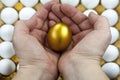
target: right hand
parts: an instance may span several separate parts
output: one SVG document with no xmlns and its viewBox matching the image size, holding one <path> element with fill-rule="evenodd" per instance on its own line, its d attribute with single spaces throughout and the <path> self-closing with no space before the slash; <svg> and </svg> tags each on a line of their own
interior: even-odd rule
<svg viewBox="0 0 120 80">
<path fill-rule="evenodd" d="M 110 42 L 111 38 L 110 28 L 107 19 L 105 17 L 96 15 L 97 14 L 92 13 L 87 17 L 84 15 L 79 11 L 73 7 L 69 5 L 63 4 L 57 4 L 52 7 L 52 11 L 53 13 L 48 14 L 53 16 L 49 18 L 52 20 L 52 19 L 55 20 L 50 22 L 53 23 L 62 22 L 66 24 L 70 27 L 70 28 L 72 32 L 73 36 L 73 41 L 72 43 L 66 52 L 64 52 L 60 58 L 58 66 L 60 71 L 63 75 L 67 75 L 69 76 L 73 74 L 71 70 L 75 71 L 79 71 L 81 65 L 85 64 L 84 68 L 85 67 L 89 65 L 94 64 L 99 66 L 99 62 L 101 58 L 104 53 Z"/>
</svg>

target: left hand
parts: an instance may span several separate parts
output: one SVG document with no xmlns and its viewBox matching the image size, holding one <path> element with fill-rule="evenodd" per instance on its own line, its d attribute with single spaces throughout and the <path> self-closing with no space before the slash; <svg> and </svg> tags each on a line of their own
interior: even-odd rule
<svg viewBox="0 0 120 80">
<path fill-rule="evenodd" d="M 17 55 L 19 59 L 20 69 L 18 72 L 18 76 L 23 70 L 25 76 L 27 76 L 28 75 L 27 80 L 35 80 L 35 78 L 36 77 L 36 78 L 38 77 L 39 79 L 41 74 L 42 78 L 42 80 L 51 80 L 56 78 L 58 73 L 57 67 L 57 63 L 59 55 L 59 54 L 56 53 L 49 49 L 50 48 L 46 46 L 46 37 L 48 30 L 48 18 L 49 10 L 50 12 L 52 5 L 53 7 L 54 2 L 50 2 L 42 7 L 32 18 L 26 21 L 18 21 L 15 26 L 14 36 L 13 38 L 13 42 L 15 49 Z M 35 76 L 34 78 L 32 78 L 30 77 L 34 75 Z M 33 72 L 31 76 L 30 73 L 32 72 Z M 22 78 L 20 78 L 24 80 L 26 79 Z M 43 74 L 45 76 L 42 76 Z M 27 74 L 25 74 L 26 72 Z M 45 73 L 42 73 L 43 72 Z"/>
</svg>

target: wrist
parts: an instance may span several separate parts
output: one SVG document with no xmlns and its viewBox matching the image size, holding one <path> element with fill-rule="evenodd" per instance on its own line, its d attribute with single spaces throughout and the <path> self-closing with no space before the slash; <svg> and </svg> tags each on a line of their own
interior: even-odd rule
<svg viewBox="0 0 120 80">
<path fill-rule="evenodd" d="M 79 61 L 75 61 L 77 60 L 72 61 L 74 60 L 69 60 L 69 64 L 68 62 L 65 66 L 62 66 L 65 68 L 60 69 L 61 74 L 64 79 L 65 80 L 96 80 L 98 77 L 98 80 L 110 80 L 108 78 L 102 70 L 100 66 L 98 61 L 94 60 L 96 61 L 92 60 L 87 61 L 89 60 L 84 61 L 86 60 L 83 61 L 85 62 Z M 94 74 L 94 78 L 93 76 Z"/>
<path fill-rule="evenodd" d="M 42 67 L 32 66 L 23 66 L 25 67 L 20 67 L 20 68 L 17 73 L 17 74 L 13 80 L 53 80 L 57 78 L 57 72 L 51 72 L 50 67 L 49 68 L 44 66 L 45 67 L 40 66 Z M 55 75 L 55 73 L 56 73 L 56 74 Z"/>
</svg>

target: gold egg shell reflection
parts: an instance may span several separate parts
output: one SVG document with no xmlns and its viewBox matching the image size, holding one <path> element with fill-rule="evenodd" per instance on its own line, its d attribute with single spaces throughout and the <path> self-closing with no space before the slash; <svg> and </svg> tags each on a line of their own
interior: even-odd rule
<svg viewBox="0 0 120 80">
<path fill-rule="evenodd" d="M 67 49 L 70 44 L 72 40 L 72 35 L 70 30 L 68 26 L 63 23 L 58 23 L 56 24 L 52 27 L 50 29 L 47 35 L 47 40 L 49 47 L 55 51 L 60 52 L 65 51 L 63 50 Z"/>
</svg>

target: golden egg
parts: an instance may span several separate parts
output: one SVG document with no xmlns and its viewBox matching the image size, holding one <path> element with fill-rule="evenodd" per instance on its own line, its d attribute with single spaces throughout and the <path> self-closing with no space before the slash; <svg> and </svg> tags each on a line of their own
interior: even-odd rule
<svg viewBox="0 0 120 80">
<path fill-rule="evenodd" d="M 72 40 L 72 35 L 70 30 L 68 26 L 63 23 L 58 23 L 56 24 L 52 27 L 50 29 L 47 36 L 47 40 L 49 47 L 55 51 L 59 52 L 58 51 L 60 52 L 66 49 L 66 47 L 67 49 L 70 44 Z"/>
</svg>

